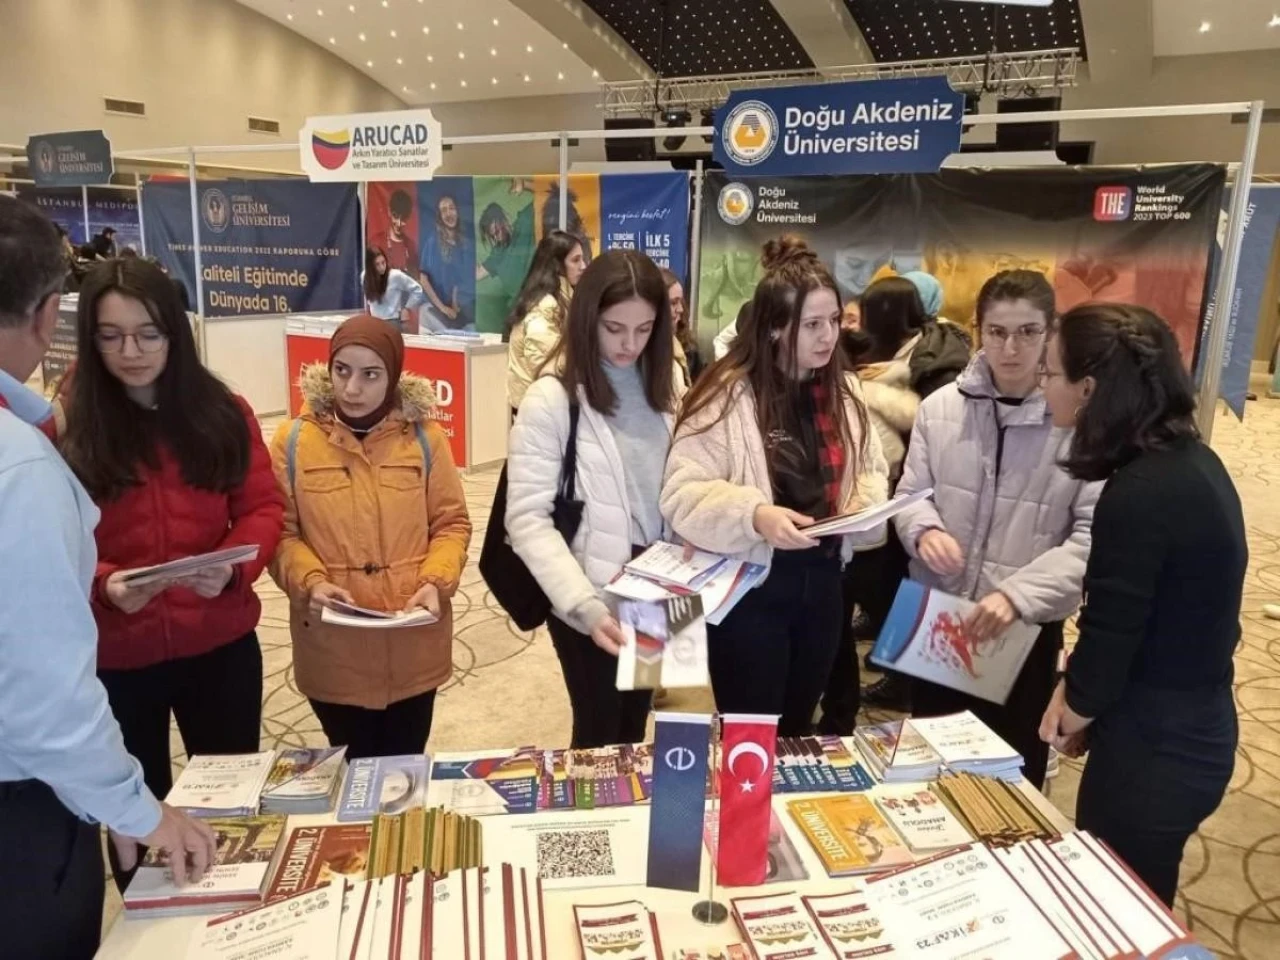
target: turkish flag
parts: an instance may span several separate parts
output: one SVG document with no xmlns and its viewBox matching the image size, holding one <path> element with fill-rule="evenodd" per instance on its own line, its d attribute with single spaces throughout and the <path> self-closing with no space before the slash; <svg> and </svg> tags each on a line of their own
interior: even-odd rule
<svg viewBox="0 0 1280 960">
<path fill-rule="evenodd" d="M 720 798 L 720 822 L 717 863 L 719 883 L 726 887 L 753 886 L 763 883 L 767 874 L 768 839 L 771 815 L 771 797 L 778 716 L 727 713 L 723 716 L 722 761 L 719 778 Z"/>
</svg>

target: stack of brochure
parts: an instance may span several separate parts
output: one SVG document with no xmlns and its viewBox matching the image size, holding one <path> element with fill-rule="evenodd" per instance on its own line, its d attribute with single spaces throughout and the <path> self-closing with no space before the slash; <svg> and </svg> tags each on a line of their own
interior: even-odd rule
<svg viewBox="0 0 1280 960">
<path fill-rule="evenodd" d="M 667 960 L 660 941 L 657 916 L 638 900 L 598 906 L 574 906 L 574 913 L 579 947 L 584 958 L 606 957 L 617 955 L 630 960 Z M 509 951 L 505 956 L 513 957 Z"/>
<path fill-rule="evenodd" d="M 324 813 L 333 809 L 343 781 L 343 770 L 346 747 L 280 749 L 261 795 L 262 811 L 286 814 L 311 814 Z"/>
<path fill-rule="evenodd" d="M 1024 759 L 1019 753 L 970 711 L 966 711 L 956 714 L 931 718 L 911 718 L 909 723 L 927 744 L 935 750 L 946 767 L 952 771 L 997 777 L 1008 780 L 1020 780 Z"/>
<path fill-rule="evenodd" d="M 937 779 L 943 760 L 914 729 L 910 721 L 897 720 L 874 725 L 858 726 L 854 732 L 854 743 L 877 777 L 887 783 L 918 782 Z"/>
<path fill-rule="evenodd" d="M 701 600 L 705 623 L 718 626 L 748 592 L 762 580 L 766 572 L 762 565 L 730 560 L 722 556 L 696 550 L 689 561 L 684 560 L 684 547 L 668 543 L 656 543 L 631 562 L 605 589 L 619 598 L 650 602 L 660 602 L 677 597 L 697 594 Z"/>
<path fill-rule="evenodd" d="M 339 822 L 370 822 L 379 814 L 401 814 L 413 808 L 425 806 L 431 762 L 426 754 L 387 757 L 358 758 L 350 762 L 344 783 L 336 817 Z"/>
<path fill-rule="evenodd" d="M 276 752 L 269 750 L 254 754 L 232 755 L 199 755 L 192 757 L 178 777 L 166 799 L 167 803 L 196 816 L 207 817 L 225 817 L 248 816 L 258 812 L 262 792 L 275 763 Z"/>
<path fill-rule="evenodd" d="M 126 916 L 143 918 L 204 913 L 224 913 L 261 903 L 275 852 L 283 833 L 286 818 L 279 816 L 256 816 L 233 818 L 214 818 L 206 821 L 216 836 L 216 854 L 206 876 L 197 884 L 175 885 L 165 851 L 153 848 L 149 851 L 130 882 L 123 897 Z"/>
</svg>

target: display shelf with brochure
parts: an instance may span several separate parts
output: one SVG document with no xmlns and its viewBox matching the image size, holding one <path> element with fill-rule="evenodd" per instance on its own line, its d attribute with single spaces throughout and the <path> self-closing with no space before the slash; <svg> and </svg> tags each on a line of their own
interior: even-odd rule
<svg viewBox="0 0 1280 960">
<path fill-rule="evenodd" d="M 893 605 L 870 655 L 872 663 L 998 704 L 1005 703 L 1040 632 L 1040 626 L 1018 620 L 1000 634 L 983 640 L 975 639 L 966 627 L 966 621 L 978 604 L 910 580 L 902 580 Z"/>
<path fill-rule="evenodd" d="M 119 577 L 125 583 L 134 587 L 160 582 L 185 579 L 211 567 L 240 565 L 256 559 L 261 549 L 257 544 L 247 544 L 199 555 L 181 558 L 161 564 L 121 571 Z"/>
<path fill-rule="evenodd" d="M 927 488 L 905 496 L 898 497 L 854 513 L 840 515 L 822 520 L 808 527 L 802 528 L 801 532 L 810 537 L 819 537 L 846 535 L 868 532 L 884 525 L 897 514 L 908 507 L 933 496 L 933 488 Z"/>
</svg>

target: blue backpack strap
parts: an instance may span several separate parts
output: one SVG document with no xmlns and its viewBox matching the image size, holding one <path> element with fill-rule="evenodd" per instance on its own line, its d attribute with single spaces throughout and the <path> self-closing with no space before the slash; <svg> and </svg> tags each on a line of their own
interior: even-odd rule
<svg viewBox="0 0 1280 960">
<path fill-rule="evenodd" d="M 303 421 L 300 417 L 293 421 L 287 441 L 286 452 L 287 471 L 291 496 L 295 495 L 296 487 L 296 456 L 299 436 Z"/>
<path fill-rule="evenodd" d="M 416 437 L 422 453 L 424 468 L 424 477 L 429 477 L 432 466 L 432 457 L 428 440 L 423 422 L 419 421 L 415 423 Z"/>
</svg>

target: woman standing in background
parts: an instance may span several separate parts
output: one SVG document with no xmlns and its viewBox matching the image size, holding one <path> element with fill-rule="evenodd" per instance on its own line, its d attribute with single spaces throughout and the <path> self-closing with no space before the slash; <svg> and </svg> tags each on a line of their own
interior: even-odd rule
<svg viewBox="0 0 1280 960">
<path fill-rule="evenodd" d="M 1238 732 L 1232 689 L 1234 652 L 1241 636 L 1239 618 L 1248 554 L 1241 504 L 1231 479 L 1217 455 L 1199 439 L 1194 422 L 1195 395 L 1172 332 L 1160 318 L 1142 307 L 1090 303 L 1066 313 L 1047 351 L 1041 382 L 1056 426 L 1075 429 L 1065 464 L 1074 478 L 1106 484 L 1094 513 L 1092 547 L 1085 576 L 1085 605 L 1079 619 L 1079 639 L 1041 725 L 1042 738 L 1070 756 L 1089 751 L 1077 799 L 1076 824 L 1105 840 L 1166 905 L 1173 906 L 1185 842 L 1219 805 L 1232 775 Z"/>
<path fill-rule="evenodd" d="M 710 673 L 718 711 L 780 715 L 780 736 L 807 734 L 841 639 L 843 538 L 813 539 L 803 529 L 821 519 L 881 502 L 886 498 L 887 472 L 877 436 L 870 425 L 855 377 L 845 374 L 839 347 L 841 308 L 834 280 L 814 252 L 794 236 L 765 244 L 764 274 L 727 355 L 709 368 L 684 401 L 668 461 L 662 495 L 662 514 L 685 543 L 769 567 L 768 576 L 717 626 L 708 626 Z"/>
<path fill-rule="evenodd" d="M 139 259 L 117 259 L 90 270 L 80 293 L 78 324 L 78 363 L 70 390 L 62 452 L 103 513 L 96 530 L 98 562 L 91 601 L 99 629 L 99 673 L 129 751 L 140 760 L 148 787 L 162 799 L 171 789 L 170 715 L 175 718 L 187 755 L 258 751 L 262 695 L 262 658 L 256 631 L 262 608 L 252 586 L 276 550 L 284 508 L 253 411 L 200 363 L 190 325 L 171 282 L 159 268 Z M 239 545 L 257 545 L 258 557 L 243 565 L 210 567 L 187 578 L 130 587 L 122 572 Z"/>
<path fill-rule="evenodd" d="M 548 627 L 563 672 L 573 714 L 572 748 L 586 748 L 644 740 L 651 691 L 620 692 L 616 688 L 617 655 L 624 641 L 621 629 L 601 591 L 633 557 L 664 536 L 659 503 L 664 459 L 670 440 L 676 398 L 670 314 L 665 284 L 655 263 L 635 251 L 614 250 L 603 253 L 586 268 L 569 309 L 565 333 L 544 373 L 529 387 L 510 435 L 506 527 L 510 542 L 552 604 Z M 567 544 L 552 520 L 561 464 L 576 421 L 576 495 L 586 506 L 573 544 Z"/>
<path fill-rule="evenodd" d="M 683 376 L 685 388 L 691 386 L 701 372 L 703 366 L 697 343 L 688 314 L 683 285 L 678 276 L 668 268 L 661 268 L 663 279 L 667 286 L 668 299 L 673 323 L 675 358 Z"/>
<path fill-rule="evenodd" d="M 451 677 L 452 612 L 450 603 L 465 564 L 471 529 L 462 486 L 443 430 L 428 417 L 436 400 L 428 381 L 403 373 L 404 342 L 398 330 L 367 315 L 349 318 L 332 336 L 329 363 L 304 368 L 301 381 L 305 404 L 300 418 L 280 425 L 271 449 L 275 474 L 287 497 L 283 537 L 270 572 L 288 599 L 297 689 L 307 697 L 331 745 L 347 745 L 349 758 L 422 753 L 429 737 L 437 688 Z M 426 610 L 438 619 L 434 624 L 390 630 L 364 630 L 322 622 L 323 608 L 338 601 L 384 612 Z"/>
<path fill-rule="evenodd" d="M 574 290 L 586 267 L 582 243 L 575 235 L 555 229 L 540 241 L 535 251 L 530 268 L 508 318 L 506 334 L 509 341 L 507 396 L 514 415 L 531 383 L 536 379 L 543 364 L 559 343 L 562 328 Z"/>
<path fill-rule="evenodd" d="M 1055 315 L 1054 291 L 1043 275 L 1026 269 L 1001 272 L 984 283 L 976 305 L 983 347 L 958 380 L 936 391 L 920 405 L 897 494 L 905 495 L 933 487 L 933 498 L 905 509 L 894 518 L 914 580 L 978 603 L 966 626 L 974 641 L 995 638 L 1019 619 L 1042 626 L 1039 635 L 1003 706 L 923 680 L 911 680 L 913 714 L 932 717 L 970 709 L 1024 757 L 1024 776 L 1039 789 L 1047 773 L 1048 747 L 1038 736 L 1039 722 L 1052 694 L 1063 637 L 1062 622 L 1077 609 L 1090 541 L 1090 525 L 1100 486 L 1071 477 L 1058 465 L 1070 439 L 1069 430 L 1055 427 L 1037 384 L 1039 365 Z"/>
<path fill-rule="evenodd" d="M 367 310 L 372 316 L 394 323 L 398 329 L 410 328 L 415 333 L 418 325 L 416 310 L 426 302 L 426 295 L 421 285 L 402 271 L 389 267 L 386 255 L 380 247 L 371 246 L 366 250 L 365 267 L 361 279 Z"/>
</svg>

